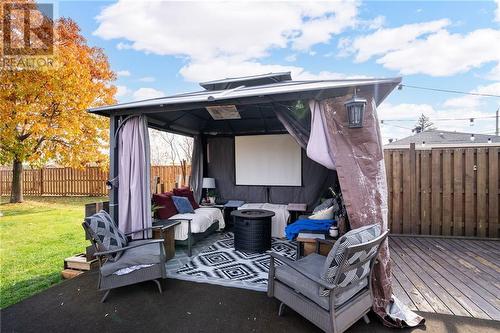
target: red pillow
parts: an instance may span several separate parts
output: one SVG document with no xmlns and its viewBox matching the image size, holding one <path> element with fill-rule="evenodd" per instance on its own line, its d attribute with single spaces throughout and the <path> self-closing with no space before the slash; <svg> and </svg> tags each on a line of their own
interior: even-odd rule
<svg viewBox="0 0 500 333">
<path fill-rule="evenodd" d="M 155 205 L 162 206 L 162 208 L 158 209 L 155 214 L 156 217 L 160 219 L 167 219 L 178 213 L 176 208 L 171 197 L 174 194 L 171 192 L 165 192 L 167 193 L 159 194 L 153 194 L 153 202 Z"/>
<path fill-rule="evenodd" d="M 197 209 L 200 207 L 198 203 L 196 202 L 194 198 L 193 191 L 191 191 L 189 187 L 185 187 L 183 188 L 174 188 L 173 190 L 173 194 L 176 196 L 187 197 L 190 202 L 193 208 L 193 209 Z"/>
</svg>

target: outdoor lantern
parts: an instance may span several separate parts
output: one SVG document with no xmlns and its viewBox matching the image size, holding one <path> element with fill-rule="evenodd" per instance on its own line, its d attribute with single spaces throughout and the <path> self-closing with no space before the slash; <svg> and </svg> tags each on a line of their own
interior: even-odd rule
<svg viewBox="0 0 500 333">
<path fill-rule="evenodd" d="M 349 100 L 344 103 L 348 114 L 348 128 L 359 128 L 363 127 L 363 118 L 367 102 L 367 100 L 363 98 L 358 98 L 356 95 L 356 88 L 354 91 L 354 96 Z"/>
</svg>

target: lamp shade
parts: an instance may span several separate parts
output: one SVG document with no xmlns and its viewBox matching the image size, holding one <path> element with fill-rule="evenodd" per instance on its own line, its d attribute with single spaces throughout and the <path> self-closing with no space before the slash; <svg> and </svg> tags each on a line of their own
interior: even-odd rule
<svg viewBox="0 0 500 333">
<path fill-rule="evenodd" d="M 215 179 L 213 178 L 203 178 L 202 187 L 203 188 L 208 189 L 212 189 L 216 188 L 215 183 Z"/>
</svg>

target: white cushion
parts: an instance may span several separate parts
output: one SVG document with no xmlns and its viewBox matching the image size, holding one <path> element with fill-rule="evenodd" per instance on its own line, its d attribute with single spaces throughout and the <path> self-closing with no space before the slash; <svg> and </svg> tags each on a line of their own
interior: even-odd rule
<svg viewBox="0 0 500 333">
<path fill-rule="evenodd" d="M 316 213 L 310 216 L 309 215 L 309 219 L 323 220 L 328 220 L 333 219 L 333 211 L 334 207 L 333 206 L 326 209 L 319 211 Z"/>
<path fill-rule="evenodd" d="M 240 210 L 243 209 L 262 209 L 272 211 L 276 214 L 272 218 L 272 237 L 276 237 L 281 238 L 285 236 L 284 230 L 287 225 L 290 214 L 287 209 L 287 205 L 280 204 L 262 203 L 247 203 L 237 208 Z"/>
<path fill-rule="evenodd" d="M 191 219 L 191 233 L 201 233 L 207 230 L 211 225 L 217 221 L 219 222 L 219 228 L 221 229 L 225 227 L 224 218 L 222 213 L 219 208 L 207 207 L 199 207 L 201 208 L 195 209 L 195 213 L 176 214 L 169 219 Z M 186 240 L 188 237 L 188 221 L 184 221 L 175 227 L 175 240 Z"/>
</svg>

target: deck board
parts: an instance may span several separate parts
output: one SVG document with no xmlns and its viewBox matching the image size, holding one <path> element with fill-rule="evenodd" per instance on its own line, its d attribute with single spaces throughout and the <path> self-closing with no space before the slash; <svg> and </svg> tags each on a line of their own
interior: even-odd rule
<svg viewBox="0 0 500 333">
<path fill-rule="evenodd" d="M 500 320 L 500 262 L 497 255 L 500 251 L 500 241 L 484 241 L 463 239 L 393 236 L 391 234 L 389 243 L 393 265 L 394 292 L 400 301 L 411 309 L 422 311 L 457 315 L 485 319 Z"/>
</svg>

